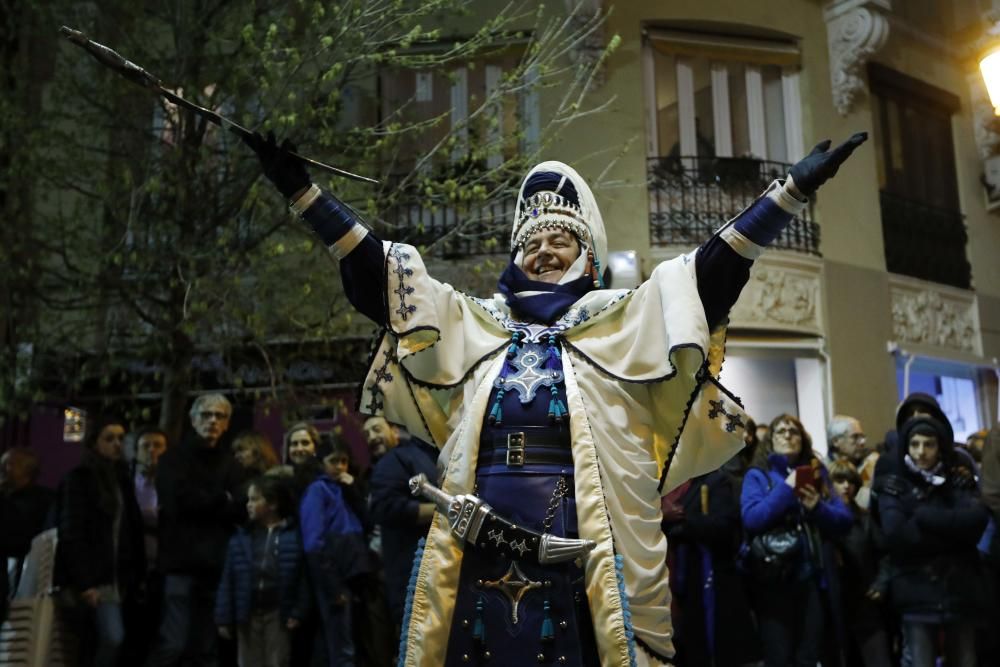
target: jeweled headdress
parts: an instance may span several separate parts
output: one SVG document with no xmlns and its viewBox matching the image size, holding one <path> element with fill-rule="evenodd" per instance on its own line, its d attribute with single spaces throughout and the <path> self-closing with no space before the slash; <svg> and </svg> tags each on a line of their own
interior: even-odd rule
<svg viewBox="0 0 1000 667">
<path fill-rule="evenodd" d="M 540 191 L 528 197 L 515 223 L 511 249 L 522 247 L 528 238 L 539 231 L 550 229 L 565 229 L 571 232 L 590 247 L 593 243 L 590 231 L 581 208 L 558 193 L 547 191 Z"/>
<path fill-rule="evenodd" d="M 521 250 L 529 237 L 538 231 L 546 229 L 566 229 L 573 233 L 594 257 L 598 266 L 603 265 L 607 252 L 607 243 L 602 217 L 590 188 L 575 170 L 562 162 L 546 161 L 535 166 L 526 176 L 521 186 L 516 206 L 511 239 L 511 251 L 516 254 L 516 262 L 520 262 Z M 525 196 L 525 190 L 533 175 L 541 171 L 560 176 L 555 186 Z M 570 190 L 569 183 L 576 194 L 578 205 L 563 196 L 560 191 Z"/>
</svg>

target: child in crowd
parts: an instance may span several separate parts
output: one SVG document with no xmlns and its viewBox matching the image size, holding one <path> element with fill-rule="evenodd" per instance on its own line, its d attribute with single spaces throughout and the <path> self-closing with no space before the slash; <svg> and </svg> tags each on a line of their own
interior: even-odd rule
<svg viewBox="0 0 1000 667">
<path fill-rule="evenodd" d="M 286 667 L 289 663 L 289 630 L 296 628 L 306 613 L 310 599 L 305 576 L 302 544 L 297 530 L 289 519 L 293 512 L 287 482 L 279 478 L 266 476 L 255 479 L 248 488 L 247 510 L 251 524 L 246 529 L 240 528 L 230 540 L 223 572 L 217 593 L 215 619 L 220 635 L 228 639 L 236 626 L 239 667 Z"/>
<path fill-rule="evenodd" d="M 829 474 L 834 490 L 851 512 L 853 520 L 850 530 L 846 535 L 834 538 L 840 577 L 843 615 L 847 626 L 846 646 L 842 647 L 845 664 L 869 667 L 889 667 L 891 660 L 883 606 L 888 586 L 889 570 L 882 537 L 869 513 L 857 503 L 858 491 L 864 486 L 863 477 L 856 467 L 844 457 L 830 463 Z"/>
<path fill-rule="evenodd" d="M 352 589 L 371 569 L 363 523 L 352 505 L 353 490 L 342 473 L 342 460 L 334 449 L 334 453 L 322 452 L 320 473 L 304 491 L 299 507 L 299 512 L 303 541 L 312 589 L 318 606 L 329 666 L 354 664 L 356 654 L 353 634 Z"/>
</svg>

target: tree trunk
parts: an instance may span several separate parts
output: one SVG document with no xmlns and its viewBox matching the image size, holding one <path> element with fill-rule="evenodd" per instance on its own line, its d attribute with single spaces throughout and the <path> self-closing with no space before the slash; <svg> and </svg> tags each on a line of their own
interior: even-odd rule
<svg viewBox="0 0 1000 667">
<path fill-rule="evenodd" d="M 160 418 L 160 427 L 164 429 L 171 445 L 179 445 L 188 417 L 188 395 L 191 388 L 191 367 L 193 356 L 193 349 L 189 341 L 180 341 L 175 339 L 175 345 L 169 362 L 164 366 Z"/>
</svg>

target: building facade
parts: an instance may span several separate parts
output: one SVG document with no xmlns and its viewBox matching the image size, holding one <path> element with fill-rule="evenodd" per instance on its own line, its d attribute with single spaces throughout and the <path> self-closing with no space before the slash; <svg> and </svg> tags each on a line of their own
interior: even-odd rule
<svg viewBox="0 0 1000 667">
<path fill-rule="evenodd" d="M 836 412 L 858 416 L 875 439 L 892 423 L 896 403 L 908 390 L 936 394 L 955 424 L 957 439 L 997 420 L 997 358 L 1000 354 L 1000 222 L 985 174 L 997 149 L 989 121 L 992 115 L 975 59 L 992 15 L 981 1 L 869 0 L 732 2 L 725 0 L 677 1 L 668 3 L 616 2 L 604 31 L 621 36 L 621 47 L 610 56 L 598 94 L 613 100 L 607 112 L 578 121 L 561 136 L 551 157 L 576 165 L 595 184 L 613 250 L 633 252 L 643 277 L 660 261 L 692 249 L 824 137 L 838 142 L 860 130 L 871 137 L 757 264 L 732 317 L 723 380 L 741 395 L 751 416 L 765 422 L 785 410 L 799 415 L 822 451 L 826 421 Z"/>
</svg>

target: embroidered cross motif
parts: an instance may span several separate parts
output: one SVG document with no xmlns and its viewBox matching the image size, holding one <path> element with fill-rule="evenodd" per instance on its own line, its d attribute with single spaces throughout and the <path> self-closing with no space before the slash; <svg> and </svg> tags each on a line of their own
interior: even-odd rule
<svg viewBox="0 0 1000 667">
<path fill-rule="evenodd" d="M 507 542 L 501 529 L 495 531 L 491 530 L 488 534 L 488 539 L 493 540 L 496 542 L 497 547 L 499 547 Z"/>
<path fill-rule="evenodd" d="M 380 367 L 374 370 L 374 379 L 372 385 L 368 388 L 371 394 L 371 398 L 367 408 L 371 414 L 380 414 L 384 407 L 384 402 L 380 399 L 383 395 L 382 385 L 393 382 L 394 376 L 388 369 L 389 365 L 396 361 L 395 355 L 392 348 L 383 351 L 383 361 Z"/>
<path fill-rule="evenodd" d="M 725 417 L 727 421 L 725 428 L 727 432 L 735 432 L 737 428 L 745 428 L 745 425 L 738 413 L 730 413 L 726 411 L 724 401 L 720 400 L 709 400 L 711 408 L 707 415 L 709 419 L 715 419 L 721 415 Z"/>
<path fill-rule="evenodd" d="M 388 369 L 389 365 L 395 361 L 395 356 L 392 350 L 388 349 L 383 352 L 384 359 L 381 367 L 375 370 L 375 384 L 380 385 L 384 383 L 391 383 L 393 380 L 393 375 Z"/>
<path fill-rule="evenodd" d="M 381 399 L 382 393 L 376 385 L 371 388 L 370 392 L 371 396 L 370 401 L 366 409 L 371 414 L 380 414 L 384 407 L 384 403 Z"/>
<path fill-rule="evenodd" d="M 731 433 L 735 431 L 737 427 L 741 428 L 745 428 L 745 426 L 738 414 L 727 414 L 727 421 L 726 430 Z"/>
<path fill-rule="evenodd" d="M 394 244 L 390 247 L 389 257 L 395 260 L 395 267 L 392 271 L 396 274 L 398 282 L 398 287 L 392 292 L 398 295 L 400 301 L 400 305 L 394 312 L 400 316 L 402 320 L 406 321 L 409 316 L 417 310 L 416 305 L 406 305 L 406 297 L 415 291 L 413 287 L 405 284 L 405 278 L 409 277 L 413 275 L 413 270 L 403 266 L 403 262 L 410 259 L 410 255 L 402 251 L 398 245 Z"/>
</svg>

